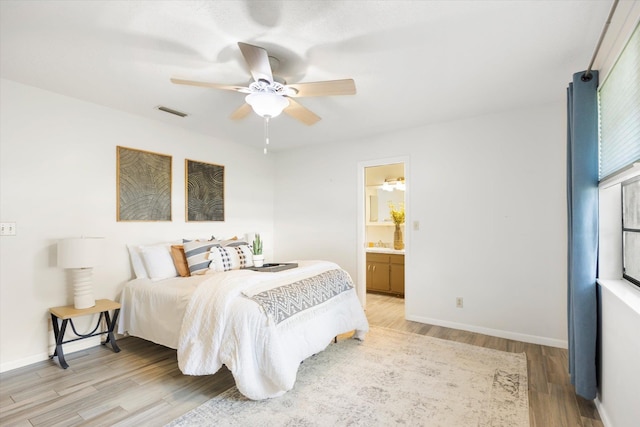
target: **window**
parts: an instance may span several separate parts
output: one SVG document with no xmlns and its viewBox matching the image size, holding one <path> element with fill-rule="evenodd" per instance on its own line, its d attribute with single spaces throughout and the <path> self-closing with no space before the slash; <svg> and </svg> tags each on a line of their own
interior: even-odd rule
<svg viewBox="0 0 640 427">
<path fill-rule="evenodd" d="M 601 180 L 615 174 L 640 159 L 640 23 L 630 38 L 611 71 L 601 85 L 598 91 L 600 123 L 599 160 L 599 171 Z"/>
<path fill-rule="evenodd" d="M 612 69 L 600 86 L 598 92 L 600 123 L 599 159 L 600 167 L 600 235 L 601 253 L 600 277 L 609 278 L 622 277 L 640 288 L 640 172 L 640 91 L 640 23 L 635 29 Z"/>
<path fill-rule="evenodd" d="M 622 241 L 623 247 L 623 277 L 640 287 L 640 176 L 622 183 L 622 229 L 623 237 Z"/>
</svg>

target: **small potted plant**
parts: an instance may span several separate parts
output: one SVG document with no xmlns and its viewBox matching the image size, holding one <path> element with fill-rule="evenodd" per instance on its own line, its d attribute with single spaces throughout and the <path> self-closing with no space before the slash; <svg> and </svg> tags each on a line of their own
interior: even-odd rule
<svg viewBox="0 0 640 427">
<path fill-rule="evenodd" d="M 262 267 L 264 263 L 263 246 L 263 242 L 260 237 L 260 234 L 257 233 L 255 236 L 252 247 L 253 257 L 253 262 L 255 267 Z"/>
</svg>

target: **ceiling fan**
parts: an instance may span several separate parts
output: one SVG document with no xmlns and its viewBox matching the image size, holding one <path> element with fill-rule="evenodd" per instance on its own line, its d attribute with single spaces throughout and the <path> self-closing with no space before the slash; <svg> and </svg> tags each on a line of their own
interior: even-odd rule
<svg viewBox="0 0 640 427">
<path fill-rule="evenodd" d="M 293 99 L 300 97 L 331 96 L 336 95 L 352 95 L 356 93 L 355 83 L 353 79 L 287 84 L 274 79 L 268 53 L 264 48 L 240 42 L 238 45 L 249 67 L 253 80 L 247 87 L 171 78 L 172 83 L 235 91 L 246 94 L 245 103 L 231 114 L 230 118 L 236 120 L 246 117 L 252 109 L 257 114 L 266 119 L 267 124 L 269 119 L 277 116 L 283 111 L 290 116 L 307 125 L 312 125 L 319 121 L 320 117 Z"/>
</svg>

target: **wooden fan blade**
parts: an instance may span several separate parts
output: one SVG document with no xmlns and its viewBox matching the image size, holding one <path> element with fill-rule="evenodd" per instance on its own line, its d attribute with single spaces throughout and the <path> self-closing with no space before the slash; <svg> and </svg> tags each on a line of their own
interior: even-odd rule
<svg viewBox="0 0 640 427">
<path fill-rule="evenodd" d="M 309 126 L 310 126 L 318 122 L 321 118 L 311 111 L 294 100 L 289 97 L 289 106 L 284 109 L 285 113 Z"/>
<path fill-rule="evenodd" d="M 252 107 L 249 104 L 245 103 L 237 109 L 231 114 L 230 119 L 235 120 L 243 119 L 244 118 L 252 111 Z"/>
<path fill-rule="evenodd" d="M 270 65 L 267 51 L 263 48 L 240 42 L 239 41 L 238 45 L 250 69 L 253 79 L 257 82 L 261 80 L 265 80 L 272 84 L 273 81 L 272 71 Z"/>
<path fill-rule="evenodd" d="M 188 80 L 176 78 L 170 78 L 171 82 L 177 84 L 189 85 L 203 87 L 219 89 L 237 91 L 237 92 L 250 93 L 249 88 L 241 86 L 230 85 L 226 85 L 213 83 Z"/>
<path fill-rule="evenodd" d="M 352 95 L 356 94 L 356 89 L 354 79 L 343 79 L 341 80 L 326 81 L 292 84 L 288 84 L 287 87 L 293 89 L 295 93 L 288 93 L 288 96 L 293 97 L 333 96 L 336 95 Z"/>
</svg>

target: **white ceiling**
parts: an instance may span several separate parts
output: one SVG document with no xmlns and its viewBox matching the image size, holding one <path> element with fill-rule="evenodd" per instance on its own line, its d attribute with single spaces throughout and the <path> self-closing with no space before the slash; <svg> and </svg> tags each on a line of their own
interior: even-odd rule
<svg viewBox="0 0 640 427">
<path fill-rule="evenodd" d="M 244 102 L 241 93 L 171 84 L 170 76 L 228 84 L 248 85 L 250 74 L 236 43 L 240 41 L 262 46 L 281 61 L 279 75 L 291 83 L 351 78 L 356 80 L 357 95 L 297 99 L 323 119 L 311 128 L 283 114 L 271 122 L 271 148 L 276 150 L 321 143 L 363 138 L 382 132 L 562 100 L 572 73 L 587 67 L 612 3 L 608 1 L 370 1 L 10 1 L 0 1 L 0 73 L 1 77 L 218 137 L 259 148 L 263 145 L 261 119 L 253 114 L 241 121 L 232 121 L 227 117 Z M 189 113 L 189 117 L 182 119 L 154 109 L 158 104 Z"/>
</svg>

